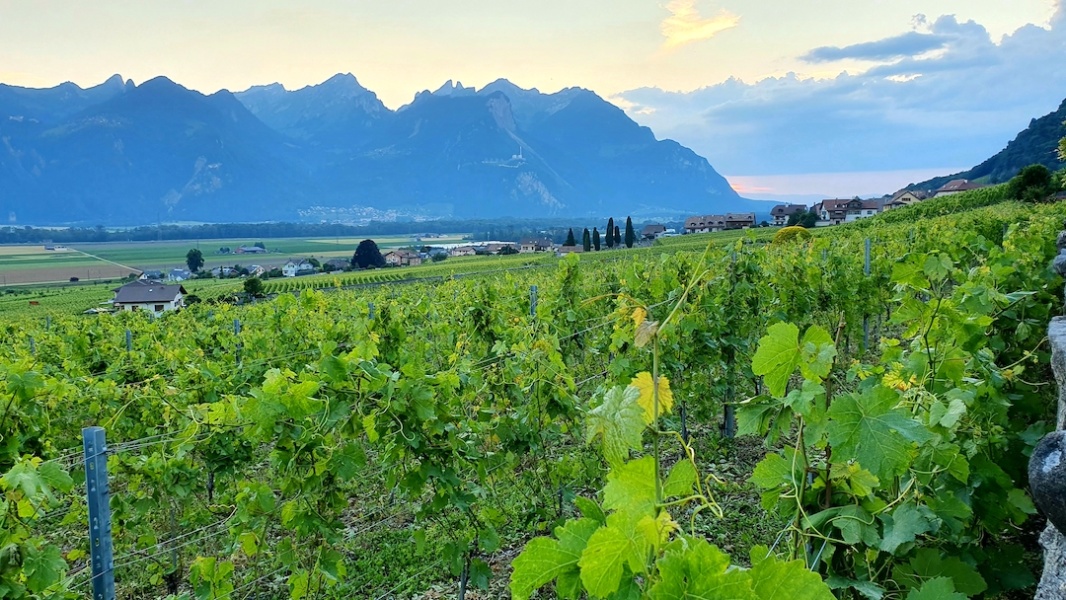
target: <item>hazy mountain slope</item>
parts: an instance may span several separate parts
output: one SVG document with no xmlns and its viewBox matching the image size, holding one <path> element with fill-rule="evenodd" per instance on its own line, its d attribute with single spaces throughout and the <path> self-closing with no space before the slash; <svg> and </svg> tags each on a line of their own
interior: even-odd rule
<svg viewBox="0 0 1066 600">
<path fill-rule="evenodd" d="M 1007 181 L 1016 175 L 1022 168 L 1031 164 L 1043 164 L 1053 171 L 1064 167 L 1063 163 L 1058 160 L 1057 149 L 1059 140 L 1066 135 L 1066 100 L 1064 100 L 1056 111 L 1030 121 L 1029 126 L 1018 134 L 1003 150 L 969 170 L 910 185 L 907 189 L 934 190 L 954 179 L 966 179 L 983 183 L 995 184 Z"/>
<path fill-rule="evenodd" d="M 589 217 L 630 214 L 647 218 L 740 210 L 750 207 L 705 160 L 673 141 L 662 140 L 592 92 L 575 87 L 547 95 L 499 80 L 479 91 L 449 81 L 434 92 L 420 92 L 410 104 L 392 112 L 348 73 L 291 92 L 276 83 L 232 94 L 224 90 L 208 97 L 160 77 L 134 87 L 117 77 L 86 91 L 68 83 L 46 91 L 7 87 L 0 89 L 0 213 L 13 215 L 14 222 L 128 224 L 173 221 L 351 220 L 370 218 Z"/>
</svg>

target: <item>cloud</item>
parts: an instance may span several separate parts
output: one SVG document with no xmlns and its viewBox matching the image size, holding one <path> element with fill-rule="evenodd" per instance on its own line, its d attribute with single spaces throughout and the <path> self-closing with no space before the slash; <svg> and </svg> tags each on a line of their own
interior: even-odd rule
<svg viewBox="0 0 1066 600">
<path fill-rule="evenodd" d="M 877 57 L 878 64 L 861 73 L 843 73 L 827 79 L 815 79 L 792 73 L 749 83 L 734 79 L 687 93 L 641 88 L 618 94 L 628 103 L 626 110 L 638 123 L 651 127 L 659 137 L 675 139 L 708 159 L 718 171 L 732 175 L 782 174 L 921 169 L 975 165 L 1002 149 L 1030 120 L 1055 110 L 1066 96 L 1066 71 L 1058 58 L 1066 55 L 1066 21 L 1061 6 L 1049 29 L 1028 24 L 995 43 L 986 29 L 973 21 L 961 22 L 951 15 L 927 21 L 923 39 L 906 34 L 839 49 L 840 58 Z"/>
<path fill-rule="evenodd" d="M 662 21 L 660 25 L 661 34 L 665 37 L 664 49 L 673 49 L 690 43 L 708 39 L 721 32 L 737 26 L 740 20 L 739 16 L 722 9 L 715 17 L 703 18 L 696 7 L 696 0 L 671 0 L 665 7 L 671 14 Z"/>
<path fill-rule="evenodd" d="M 825 62 L 849 59 L 870 60 L 878 61 L 896 59 L 916 55 L 943 48 L 950 38 L 942 35 L 912 32 L 876 41 L 862 43 L 841 47 L 826 46 L 813 49 L 800 59 L 809 62 Z"/>
</svg>

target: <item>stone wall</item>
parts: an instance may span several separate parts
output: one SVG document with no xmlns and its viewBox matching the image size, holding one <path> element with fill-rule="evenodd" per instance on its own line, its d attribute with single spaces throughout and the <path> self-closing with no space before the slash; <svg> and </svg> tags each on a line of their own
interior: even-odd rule
<svg viewBox="0 0 1066 600">
<path fill-rule="evenodd" d="M 1049 325 L 1048 333 L 1052 351 L 1052 366 L 1058 386 L 1059 397 L 1057 419 L 1057 431 L 1048 435 L 1034 452 L 1030 466 L 1030 479 L 1033 484 L 1034 501 L 1043 494 L 1051 498 L 1037 503 L 1049 518 L 1049 524 L 1041 535 L 1040 542 L 1045 551 L 1044 571 L 1036 595 L 1036 600 L 1060 600 L 1066 598 L 1066 538 L 1051 522 L 1056 506 L 1046 506 L 1049 502 L 1053 505 L 1061 505 L 1066 499 L 1054 480 L 1066 476 L 1066 460 L 1060 464 L 1061 446 L 1066 435 L 1063 431 L 1066 419 L 1066 317 L 1054 317 Z M 1047 485 L 1046 491 L 1039 488 Z"/>
</svg>

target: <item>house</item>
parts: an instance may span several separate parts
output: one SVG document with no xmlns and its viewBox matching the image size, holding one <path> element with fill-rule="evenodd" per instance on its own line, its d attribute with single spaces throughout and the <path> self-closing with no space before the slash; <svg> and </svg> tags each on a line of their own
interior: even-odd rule
<svg viewBox="0 0 1066 600">
<path fill-rule="evenodd" d="M 289 260 L 282 268 L 282 274 L 286 277 L 294 277 L 302 275 L 306 275 L 314 273 L 316 269 L 313 264 L 306 260 L 298 260 L 300 261 Z"/>
<path fill-rule="evenodd" d="M 795 204 L 781 204 L 775 206 L 771 211 L 772 225 L 777 226 L 782 226 L 787 225 L 790 217 L 794 214 L 798 214 L 807 212 L 807 206 Z"/>
<path fill-rule="evenodd" d="M 449 255 L 453 257 L 470 256 L 474 256 L 477 252 L 473 246 L 467 245 L 465 246 L 460 246 L 453 248 L 449 251 Z"/>
<path fill-rule="evenodd" d="M 665 226 L 660 224 L 652 224 L 644 227 L 641 232 L 641 238 L 647 240 L 653 240 L 667 231 L 666 230 Z"/>
<path fill-rule="evenodd" d="M 488 254 L 499 254 L 505 248 L 510 248 L 517 251 L 516 244 L 508 242 L 490 242 L 483 247 Z"/>
<path fill-rule="evenodd" d="M 115 296 L 111 302 L 116 310 L 132 311 L 141 310 L 149 311 L 156 316 L 184 307 L 183 298 L 187 291 L 180 285 L 166 285 L 159 282 L 142 279 L 138 279 L 119 288 L 114 289 Z"/>
<path fill-rule="evenodd" d="M 818 226 L 837 225 L 845 222 L 847 217 L 848 205 L 852 200 L 846 199 L 824 199 L 813 207 L 819 216 L 816 225 Z"/>
<path fill-rule="evenodd" d="M 520 252 L 523 253 L 544 252 L 553 249 L 553 244 L 550 240 L 542 238 L 526 238 L 520 241 Z"/>
<path fill-rule="evenodd" d="M 727 213 L 725 216 L 725 229 L 729 230 L 740 229 L 746 229 L 755 226 L 755 213 L 751 212 L 752 213 Z"/>
<path fill-rule="evenodd" d="M 258 277 L 262 275 L 265 271 L 263 267 L 259 265 L 251 265 L 246 268 L 249 277 Z"/>
<path fill-rule="evenodd" d="M 880 210 L 880 202 L 877 200 L 862 200 L 856 197 L 848 201 L 846 208 L 845 222 L 851 222 L 876 215 Z"/>
<path fill-rule="evenodd" d="M 703 216 L 693 216 L 686 219 L 684 228 L 686 233 L 701 233 L 723 231 L 726 227 L 726 215 L 705 215 Z"/>
<path fill-rule="evenodd" d="M 327 261 L 323 264 L 324 270 L 327 266 L 331 271 L 342 271 L 346 269 L 350 269 L 352 266 L 351 260 L 346 258 L 335 258 Z"/>
<path fill-rule="evenodd" d="M 221 266 L 213 268 L 209 271 L 214 277 L 219 278 L 223 278 L 232 277 L 237 275 L 236 269 L 231 266 Z"/>
<path fill-rule="evenodd" d="M 164 280 L 164 275 L 162 271 L 156 270 L 146 270 L 141 273 L 140 279 L 145 280 L 160 281 Z"/>
<path fill-rule="evenodd" d="M 264 254 L 268 252 L 265 248 L 261 248 L 257 246 L 239 246 L 234 252 L 237 254 Z"/>
<path fill-rule="evenodd" d="M 957 179 L 950 181 L 933 192 L 933 197 L 937 197 L 965 192 L 983 187 L 983 185 L 975 184 L 965 179 Z"/>
<path fill-rule="evenodd" d="M 387 266 L 417 266 L 421 264 L 422 260 L 421 256 L 416 252 L 409 250 L 395 250 L 383 255 Z"/>
<path fill-rule="evenodd" d="M 192 275 L 191 272 L 185 269 L 175 268 L 177 269 L 171 269 L 167 276 L 167 280 L 173 282 L 178 282 L 190 279 Z"/>
</svg>

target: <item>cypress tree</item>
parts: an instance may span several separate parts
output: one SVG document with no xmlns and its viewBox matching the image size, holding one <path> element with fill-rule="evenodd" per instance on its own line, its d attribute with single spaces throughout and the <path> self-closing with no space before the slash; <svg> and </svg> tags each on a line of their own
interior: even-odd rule
<svg viewBox="0 0 1066 600">
<path fill-rule="evenodd" d="M 610 217 L 607 226 L 606 234 L 607 238 L 606 240 L 606 244 L 608 248 L 614 248 L 615 244 L 612 233 L 615 229 L 613 218 L 614 217 Z"/>
<path fill-rule="evenodd" d="M 586 228 L 584 228 L 583 235 L 583 250 L 588 253 L 591 249 L 591 236 L 589 230 Z"/>
<path fill-rule="evenodd" d="M 622 243 L 622 238 L 620 233 L 620 229 L 617 225 L 614 228 L 613 242 L 613 246 L 620 247 Z"/>
<path fill-rule="evenodd" d="M 625 244 L 627 248 L 632 248 L 635 241 L 635 235 L 631 218 L 627 215 L 625 230 Z"/>
<path fill-rule="evenodd" d="M 600 251 L 601 245 L 601 238 L 597 228 L 594 227 L 592 234 L 592 240 L 595 251 Z"/>
<path fill-rule="evenodd" d="M 568 230 L 568 235 L 565 242 L 564 246 L 576 246 L 576 242 L 572 228 Z"/>
</svg>

